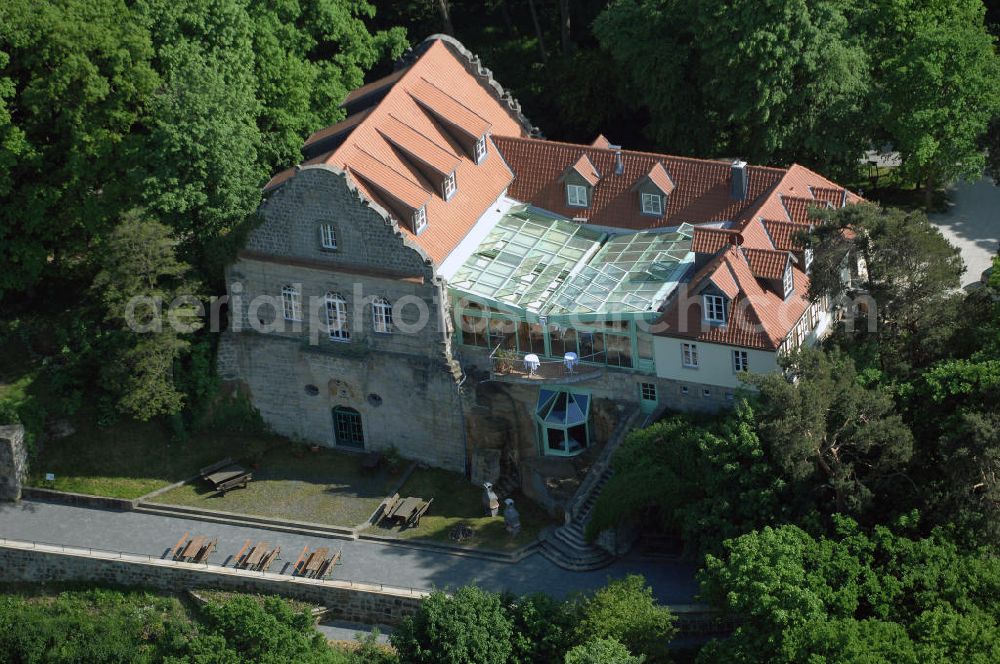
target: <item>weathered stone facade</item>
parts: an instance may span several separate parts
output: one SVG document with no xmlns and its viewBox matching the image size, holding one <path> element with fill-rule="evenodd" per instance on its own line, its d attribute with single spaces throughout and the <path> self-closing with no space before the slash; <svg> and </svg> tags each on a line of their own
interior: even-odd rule
<svg viewBox="0 0 1000 664">
<path fill-rule="evenodd" d="M 27 473 L 27 451 L 25 441 L 25 433 L 23 425 L 5 425 L 0 427 L 0 500 L 13 501 L 20 500 L 22 487 Z"/>
<path fill-rule="evenodd" d="M 245 252 L 227 271 L 231 331 L 223 335 L 219 351 L 219 371 L 224 379 L 243 382 L 265 421 L 278 433 L 328 446 L 337 445 L 333 415 L 334 408 L 351 408 L 360 414 L 366 450 L 385 450 L 394 446 L 405 456 L 453 470 L 466 469 L 466 449 L 459 394 L 460 369 L 452 359 L 443 286 L 421 250 L 408 242 L 384 211 L 362 198 L 340 170 L 322 166 L 307 168 L 271 196 L 262 207 L 263 222 L 250 236 Z M 326 330 L 326 296 L 330 292 L 345 300 L 349 340 L 332 340 Z M 372 299 L 384 298 L 392 304 L 393 333 L 374 332 Z M 301 323 L 283 320 L 282 287 L 293 286 L 301 298 Z M 320 244 L 320 224 L 333 224 L 338 248 L 326 251 Z"/>
</svg>

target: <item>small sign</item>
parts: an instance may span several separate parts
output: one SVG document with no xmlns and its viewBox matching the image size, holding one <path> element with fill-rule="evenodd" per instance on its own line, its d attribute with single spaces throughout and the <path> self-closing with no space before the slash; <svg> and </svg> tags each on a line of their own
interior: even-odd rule
<svg viewBox="0 0 1000 664">
<path fill-rule="evenodd" d="M 45 476 L 46 481 L 54 481 L 55 479 L 55 474 L 53 473 L 46 473 Z"/>
</svg>

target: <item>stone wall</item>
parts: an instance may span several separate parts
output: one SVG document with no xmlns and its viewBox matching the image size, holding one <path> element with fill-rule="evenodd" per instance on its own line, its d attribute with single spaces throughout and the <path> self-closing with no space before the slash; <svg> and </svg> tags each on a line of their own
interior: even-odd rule
<svg viewBox="0 0 1000 664">
<path fill-rule="evenodd" d="M 231 329 L 220 340 L 218 370 L 223 379 L 241 383 L 266 423 L 279 434 L 328 446 L 336 446 L 333 408 L 351 408 L 360 414 L 366 450 L 385 450 L 394 446 L 403 456 L 457 471 L 465 471 L 466 453 L 458 387 L 459 369 L 450 354 L 450 331 L 442 307 L 442 286 L 423 252 L 408 240 L 382 209 L 363 199 L 342 172 L 325 166 L 307 168 L 271 195 L 260 211 L 264 221 L 254 230 L 240 259 L 227 269 Z M 346 301 L 348 340 L 333 340 L 326 330 L 325 294 L 336 293 Z M 281 290 L 291 284 L 300 292 L 303 322 L 294 325 L 282 319 Z M 393 333 L 374 332 L 372 298 L 384 298 L 392 304 Z M 337 240 L 337 250 L 322 249 L 319 224 L 333 224 Z"/>
<path fill-rule="evenodd" d="M 0 425 L 0 500 L 17 501 L 21 498 L 22 488 L 27 472 L 27 453 L 24 426 L 19 425 Z"/>
<path fill-rule="evenodd" d="M 172 591 L 186 589 L 209 588 L 261 594 L 276 594 L 329 607 L 329 616 L 339 620 L 368 624 L 398 625 L 404 617 L 415 613 L 426 592 L 335 580 L 317 580 L 191 563 L 184 563 L 141 556 L 12 541 L 0 541 L 0 569 L 4 581 L 35 583 L 77 581 L 111 585 L 139 586 Z"/>
</svg>

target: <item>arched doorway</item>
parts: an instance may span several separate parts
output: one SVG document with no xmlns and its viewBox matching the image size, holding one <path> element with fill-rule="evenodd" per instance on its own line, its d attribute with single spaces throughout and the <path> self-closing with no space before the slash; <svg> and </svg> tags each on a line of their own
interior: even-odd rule
<svg viewBox="0 0 1000 664">
<path fill-rule="evenodd" d="M 362 421 L 360 413 L 352 408 L 339 406 L 332 409 L 332 413 L 335 438 L 337 446 L 357 449 L 364 449 L 364 438 Z"/>
</svg>

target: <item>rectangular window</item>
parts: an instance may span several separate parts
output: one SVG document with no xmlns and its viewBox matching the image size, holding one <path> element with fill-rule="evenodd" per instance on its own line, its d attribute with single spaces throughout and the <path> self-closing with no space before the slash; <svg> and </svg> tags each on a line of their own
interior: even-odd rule
<svg viewBox="0 0 1000 664">
<path fill-rule="evenodd" d="M 697 345 L 692 343 L 684 343 L 682 346 L 682 362 L 684 367 L 693 368 L 697 368 L 699 364 Z"/>
<path fill-rule="evenodd" d="M 487 137 L 484 135 L 478 139 L 475 145 L 474 154 L 475 160 L 477 164 L 481 163 L 487 156 Z"/>
<path fill-rule="evenodd" d="M 749 371 L 748 352 L 744 350 L 733 350 L 733 370 L 735 374 L 743 371 Z"/>
<path fill-rule="evenodd" d="M 321 248 L 329 250 L 333 250 L 337 248 L 337 244 L 335 232 L 332 224 L 323 224 L 320 226 L 321 244 Z"/>
<path fill-rule="evenodd" d="M 414 232 L 417 233 L 421 232 L 427 225 L 426 208 L 423 206 L 413 212 L 413 224 Z"/>
<path fill-rule="evenodd" d="M 351 338 L 347 320 L 346 303 L 344 299 L 336 294 L 329 294 L 326 298 L 326 311 L 329 339 L 337 341 L 347 341 Z"/>
<path fill-rule="evenodd" d="M 707 398 L 711 396 L 711 390 L 708 388 L 703 388 L 702 391 L 702 397 Z"/>
<path fill-rule="evenodd" d="M 286 320 L 297 321 L 302 321 L 301 308 L 301 300 L 300 295 L 297 289 L 291 286 L 286 286 L 282 288 L 282 297 L 283 315 Z"/>
<path fill-rule="evenodd" d="M 377 333 L 390 334 L 392 331 L 392 307 L 388 300 L 382 297 L 378 297 L 372 302 L 373 324 L 373 330 Z"/>
<path fill-rule="evenodd" d="M 655 215 L 659 216 L 663 213 L 662 196 L 658 194 L 648 193 L 641 193 L 641 204 L 643 214 Z"/>
<path fill-rule="evenodd" d="M 456 190 L 456 174 L 453 172 L 446 177 L 442 185 L 442 195 L 445 200 L 449 200 L 454 194 Z"/>
<path fill-rule="evenodd" d="M 567 202 L 569 206 L 580 207 L 588 207 L 587 188 L 581 185 L 568 184 L 566 188 L 567 190 Z"/>
<path fill-rule="evenodd" d="M 641 398 L 645 401 L 649 401 L 653 402 L 657 401 L 657 394 L 656 385 L 652 383 L 640 383 Z"/>
<path fill-rule="evenodd" d="M 726 319 L 725 314 L 725 301 L 723 297 L 715 295 L 703 295 L 704 303 L 704 312 L 706 320 L 713 323 L 725 323 Z"/>
<path fill-rule="evenodd" d="M 783 277 L 784 297 L 788 297 L 792 291 L 793 287 L 793 275 L 790 263 L 786 268 Z"/>
<path fill-rule="evenodd" d="M 807 271 L 809 270 L 813 261 L 814 254 L 814 250 L 810 247 L 806 247 L 804 250 L 804 266 Z"/>
<path fill-rule="evenodd" d="M 682 395 L 687 395 L 689 392 L 689 388 L 686 386 L 681 386 L 680 391 Z"/>
</svg>

